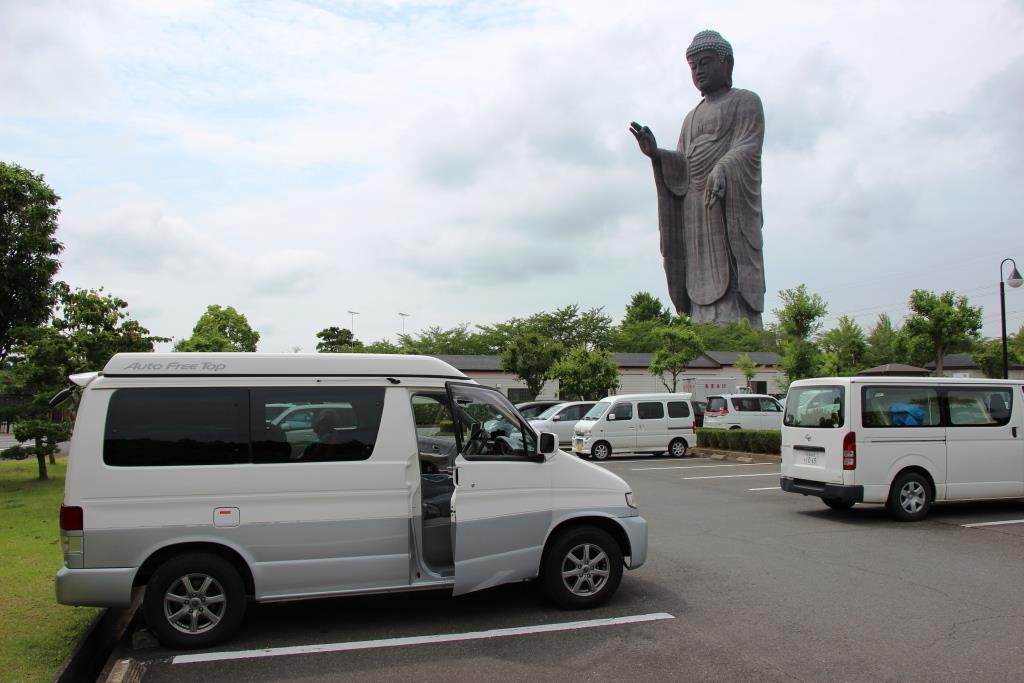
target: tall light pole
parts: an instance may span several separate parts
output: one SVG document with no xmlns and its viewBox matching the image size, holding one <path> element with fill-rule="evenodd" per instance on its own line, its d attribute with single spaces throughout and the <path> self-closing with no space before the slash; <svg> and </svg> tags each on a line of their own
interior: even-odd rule
<svg viewBox="0 0 1024 683">
<path fill-rule="evenodd" d="M 398 315 L 401 317 L 402 321 L 402 334 L 404 337 L 405 333 L 405 319 L 411 315 L 403 312 L 398 312 Z"/>
<path fill-rule="evenodd" d="M 1000 283 L 1001 329 L 1003 379 L 1008 379 L 1008 358 L 1006 324 L 1005 301 L 1005 291 L 1003 275 L 1004 266 L 1008 261 L 1013 264 L 1011 272 L 1005 282 L 1014 288 L 1020 287 L 1024 280 L 1017 268 L 1015 262 L 1012 258 L 1005 258 L 1000 265 Z"/>
<path fill-rule="evenodd" d="M 359 314 L 359 312 L 351 310 L 346 311 L 350 314 L 351 321 L 350 324 L 350 330 L 352 333 L 354 340 L 354 316 Z"/>
</svg>

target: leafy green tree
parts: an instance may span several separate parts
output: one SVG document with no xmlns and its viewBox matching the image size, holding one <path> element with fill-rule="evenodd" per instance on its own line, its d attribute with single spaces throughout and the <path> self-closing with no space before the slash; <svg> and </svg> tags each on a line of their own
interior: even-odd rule
<svg viewBox="0 0 1024 683">
<path fill-rule="evenodd" d="M 867 367 L 871 367 L 894 363 L 904 363 L 909 361 L 905 340 L 900 338 L 899 330 L 895 327 L 887 313 L 880 314 L 876 323 L 869 332 L 865 340 L 864 362 Z"/>
<path fill-rule="evenodd" d="M 683 373 L 690 362 L 701 355 L 705 349 L 702 341 L 696 332 L 688 326 L 673 325 L 658 328 L 654 333 L 659 344 L 653 354 L 648 370 L 651 375 L 658 377 L 668 391 L 675 392 L 677 388 L 679 375 Z M 666 373 L 671 379 L 671 385 L 665 378 Z"/>
<path fill-rule="evenodd" d="M 982 308 L 970 306 L 966 296 L 958 296 L 949 290 L 940 295 L 924 290 L 916 289 L 911 293 L 909 304 L 912 314 L 905 323 L 903 329 L 913 341 L 930 350 L 935 363 L 935 376 L 941 376 L 943 372 L 943 360 L 946 354 L 967 351 L 979 340 L 982 323 Z"/>
<path fill-rule="evenodd" d="M 795 380 L 813 376 L 819 364 L 820 349 L 811 341 L 813 335 L 819 331 L 822 325 L 821 320 L 827 312 L 827 307 L 820 295 L 808 293 L 805 285 L 801 284 L 797 288 L 779 291 L 783 304 L 782 308 L 773 310 L 776 315 L 781 336 L 782 356 L 780 365 L 783 371 L 786 387 Z"/>
<path fill-rule="evenodd" d="M 820 371 L 823 376 L 849 376 L 868 366 L 864 364 L 867 344 L 862 328 L 850 317 L 844 315 L 839 318 L 839 325 L 821 335 L 820 346 L 828 360 L 827 366 L 823 365 Z"/>
<path fill-rule="evenodd" d="M 17 329 L 24 326 L 30 327 L 46 322 L 55 299 L 55 293 L 52 287 L 53 279 L 60 266 L 57 258 L 64 246 L 53 237 L 58 227 L 59 197 L 45 182 L 42 175 L 37 175 L 19 165 L 0 162 L 0 261 L 3 265 L 0 269 L 0 362 L 5 359 L 18 339 Z"/>
<path fill-rule="evenodd" d="M 664 326 L 670 324 L 673 316 L 670 309 L 654 296 L 644 290 L 633 294 L 630 302 L 627 306 L 623 324 L 629 324 L 645 322 L 654 322 Z"/>
<path fill-rule="evenodd" d="M 619 387 L 619 370 L 608 351 L 603 349 L 589 350 L 581 346 L 573 349 L 553 366 L 552 376 L 559 380 L 559 396 L 567 400 L 574 398 L 578 400 L 596 400 L 606 396 Z"/>
<path fill-rule="evenodd" d="M 776 332 L 772 329 L 757 330 L 750 325 L 749 321 L 744 320 L 735 323 L 723 324 L 692 321 L 692 325 L 702 339 L 707 350 L 716 351 L 747 352 L 773 352 L 778 350 L 778 341 Z"/>
<path fill-rule="evenodd" d="M 447 329 L 436 326 L 430 327 L 416 335 L 399 334 L 399 345 L 404 352 L 409 353 L 429 355 L 463 355 L 486 354 L 490 353 L 488 337 L 469 331 L 469 324 L 463 324 Z"/>
<path fill-rule="evenodd" d="M 751 360 L 748 354 L 745 353 L 739 357 L 734 365 L 741 373 L 745 378 L 747 388 L 750 388 L 752 380 L 756 375 L 761 366 Z"/>
<path fill-rule="evenodd" d="M 1002 378 L 1002 344 L 1001 339 L 992 339 L 978 344 L 970 355 L 972 359 L 977 364 L 987 378 Z"/>
<path fill-rule="evenodd" d="M 115 352 L 152 351 L 155 342 L 169 341 L 163 337 L 153 336 L 126 312 L 127 304 L 123 299 L 92 290 L 72 290 L 61 283 L 59 287 L 60 305 L 48 324 L 26 330 L 25 339 L 14 348 L 12 355 L 15 359 L 10 375 L 11 381 L 10 389 L 13 394 L 28 397 L 12 408 L 16 418 L 13 431 L 17 439 L 35 443 L 30 449 L 37 457 L 40 479 L 47 479 L 46 456 L 52 460 L 59 441 L 67 438 L 73 413 L 55 412 L 48 407 L 49 398 L 67 385 L 69 375 L 84 371 L 101 369 Z"/>
<path fill-rule="evenodd" d="M 500 354 L 516 338 L 527 332 L 535 333 L 543 337 L 560 343 L 565 350 L 581 346 L 589 349 L 598 348 L 611 348 L 613 333 L 611 318 L 603 313 L 602 307 L 580 312 L 578 305 L 571 305 L 551 312 L 538 313 L 524 319 L 516 318 L 494 325 L 478 325 L 480 338 L 486 350 L 480 352 Z"/>
<path fill-rule="evenodd" d="M 535 331 L 524 331 L 514 338 L 499 355 L 501 366 L 505 371 L 513 373 L 527 385 L 531 398 L 535 398 L 541 391 L 546 381 L 552 378 L 552 368 L 562 356 L 565 350 L 562 344 L 544 336 Z"/>
<path fill-rule="evenodd" d="M 179 340 L 174 346 L 174 351 L 191 352 L 254 352 L 260 337 L 259 333 L 251 328 L 245 316 L 229 306 L 210 305 L 197 322 L 190 338 Z"/>
<path fill-rule="evenodd" d="M 1023 324 L 1016 334 L 1008 335 L 1008 340 L 1007 344 L 1008 350 L 1008 354 L 1011 360 L 1024 365 L 1024 326 Z"/>
<path fill-rule="evenodd" d="M 320 340 L 316 346 L 317 353 L 340 353 L 357 351 L 362 349 L 363 343 L 355 339 L 353 333 L 349 329 L 334 326 L 323 329 L 315 335 Z"/>
</svg>

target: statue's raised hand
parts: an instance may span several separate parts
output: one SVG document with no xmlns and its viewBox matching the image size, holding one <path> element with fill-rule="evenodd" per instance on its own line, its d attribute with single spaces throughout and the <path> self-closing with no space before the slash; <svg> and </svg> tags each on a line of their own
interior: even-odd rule
<svg viewBox="0 0 1024 683">
<path fill-rule="evenodd" d="M 657 145 L 655 137 L 651 130 L 646 126 L 641 126 L 636 122 L 631 122 L 630 126 L 630 130 L 636 138 L 642 153 L 649 157 L 653 157 L 657 149 Z"/>
</svg>

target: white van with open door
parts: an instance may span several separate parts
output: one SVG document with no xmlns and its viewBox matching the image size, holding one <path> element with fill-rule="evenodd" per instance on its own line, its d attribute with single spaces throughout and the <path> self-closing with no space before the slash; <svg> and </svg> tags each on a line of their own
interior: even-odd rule
<svg viewBox="0 0 1024 683">
<path fill-rule="evenodd" d="M 786 491 L 819 497 L 832 509 L 849 509 L 857 503 L 883 503 L 898 520 L 909 521 L 924 519 L 934 501 L 1016 498 L 1024 496 L 1024 381 L 1010 380 L 865 376 L 800 380 L 791 385 L 786 399 L 781 438 L 781 488 Z"/>
<path fill-rule="evenodd" d="M 71 377 L 81 394 L 71 445 L 60 522 L 65 563 L 56 576 L 57 600 L 66 605 L 128 606 L 134 586 L 145 586 L 143 611 L 150 630 L 169 648 L 205 648 L 228 637 L 241 624 L 248 596 L 262 602 L 443 587 L 457 595 L 515 581 L 538 579 L 550 599 L 567 609 L 598 606 L 615 592 L 624 568 L 639 568 L 647 554 L 647 528 L 625 480 L 559 450 L 553 433 L 535 433 L 500 392 L 479 385 L 439 359 L 399 354 L 188 354 L 117 354 L 102 371 Z"/>
</svg>

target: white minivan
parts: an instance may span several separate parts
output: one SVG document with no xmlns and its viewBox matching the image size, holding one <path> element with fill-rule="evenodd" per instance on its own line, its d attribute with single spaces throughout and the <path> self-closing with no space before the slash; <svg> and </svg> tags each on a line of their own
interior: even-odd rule
<svg viewBox="0 0 1024 683">
<path fill-rule="evenodd" d="M 708 395 L 703 427 L 719 429 L 740 429 L 777 430 L 781 428 L 782 418 L 782 405 L 773 396 L 758 394 L 725 394 L 721 395 Z"/>
<path fill-rule="evenodd" d="M 616 475 L 558 450 L 553 433 L 535 433 L 500 392 L 476 384 L 450 365 L 430 357 L 358 354 L 116 354 L 102 371 L 72 376 L 81 394 L 70 451 L 60 523 L 65 565 L 56 574 L 56 599 L 65 605 L 129 606 L 133 588 L 145 585 L 143 611 L 150 630 L 169 648 L 200 648 L 224 640 L 241 624 L 248 597 L 263 602 L 444 587 L 457 595 L 510 582 L 537 579 L 554 603 L 570 609 L 598 606 L 615 592 L 625 567 L 638 568 L 647 556 L 647 528 L 627 483 Z"/>
<path fill-rule="evenodd" d="M 832 509 L 848 509 L 860 502 L 885 504 L 892 515 L 903 522 L 924 519 L 934 501 L 1009 498 L 1024 497 L 1024 381 L 1004 380 L 865 376 L 800 380 L 792 384 L 787 395 L 781 437 L 781 488 L 786 491 L 819 497 Z"/>
<path fill-rule="evenodd" d="M 572 446 L 575 454 L 603 461 L 615 453 L 648 453 L 660 455 L 666 451 L 674 457 L 683 457 L 690 446 L 696 444 L 697 417 L 691 394 L 660 393 L 610 396 L 595 404 L 575 425 Z"/>
</svg>

